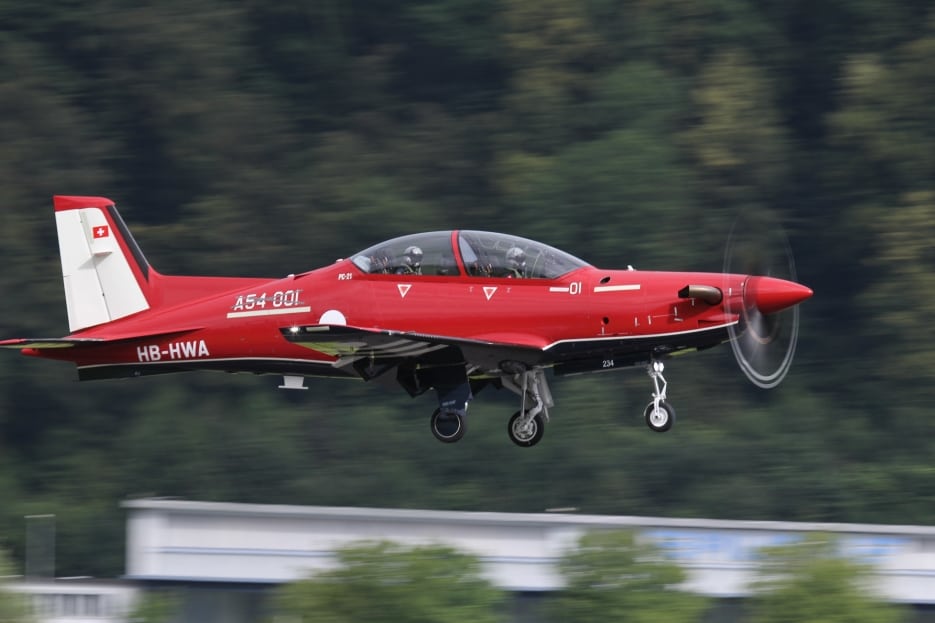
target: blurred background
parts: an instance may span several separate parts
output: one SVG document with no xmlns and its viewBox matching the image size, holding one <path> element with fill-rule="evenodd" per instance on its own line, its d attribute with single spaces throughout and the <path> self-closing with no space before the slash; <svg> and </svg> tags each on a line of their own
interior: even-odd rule
<svg viewBox="0 0 935 623">
<path fill-rule="evenodd" d="M 313 382 L 311 392 L 279 392 L 279 378 L 204 374 L 78 384 L 72 368 L 5 353 L 0 359 L 0 546 L 23 562 L 26 516 L 56 515 L 56 574 L 115 577 L 123 573 L 123 498 L 148 495 L 245 502 L 534 512 L 561 506 L 601 514 L 927 524 L 935 518 L 935 423 L 930 413 L 935 387 L 935 246 L 935 11 L 928 1 L 462 0 L 164 1 L 153 7 L 115 0 L 0 4 L 0 336 L 61 336 L 68 332 L 50 195 L 85 194 L 113 198 L 151 263 L 163 273 L 275 276 L 311 269 L 390 237 L 420 230 L 466 228 L 504 231 L 556 245 L 598 266 L 720 271 L 731 222 L 743 210 L 772 210 L 784 221 L 802 281 L 817 293 L 803 306 L 798 358 L 783 386 L 767 393 L 748 384 L 725 347 L 672 362 L 666 371 L 680 420 L 666 436 L 650 432 L 641 419 L 652 385 L 642 370 L 555 381 L 555 416 L 541 445 L 523 450 L 508 442 L 503 430 L 516 400 L 485 391 L 472 405 L 468 435 L 458 445 L 440 445 L 428 432 L 433 396 L 414 399 L 355 382 Z"/>
</svg>

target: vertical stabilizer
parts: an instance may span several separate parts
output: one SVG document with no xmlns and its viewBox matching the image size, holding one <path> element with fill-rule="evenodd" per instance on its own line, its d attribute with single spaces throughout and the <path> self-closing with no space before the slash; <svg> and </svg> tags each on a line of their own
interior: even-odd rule
<svg viewBox="0 0 935 623">
<path fill-rule="evenodd" d="M 71 332 L 118 319 L 149 309 L 151 304 L 147 297 L 150 268 L 111 200 L 100 197 L 54 196 L 54 204 L 69 324 Z"/>
</svg>

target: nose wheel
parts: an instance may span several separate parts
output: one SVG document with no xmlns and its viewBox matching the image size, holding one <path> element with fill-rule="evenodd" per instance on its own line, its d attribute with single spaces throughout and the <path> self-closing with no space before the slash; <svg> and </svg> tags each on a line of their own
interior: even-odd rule
<svg viewBox="0 0 935 623">
<path fill-rule="evenodd" d="M 649 403 L 644 411 L 644 416 L 647 426 L 655 432 L 667 432 L 675 422 L 675 410 L 666 400 L 667 383 L 663 375 L 664 365 L 661 361 L 654 360 L 648 367 L 647 371 L 654 384 L 653 401 Z"/>
<path fill-rule="evenodd" d="M 659 401 L 658 406 L 655 402 L 648 404 L 644 412 L 644 417 L 649 428 L 656 432 L 667 432 L 672 426 L 675 419 L 675 412 L 673 407 L 665 401 Z"/>
</svg>

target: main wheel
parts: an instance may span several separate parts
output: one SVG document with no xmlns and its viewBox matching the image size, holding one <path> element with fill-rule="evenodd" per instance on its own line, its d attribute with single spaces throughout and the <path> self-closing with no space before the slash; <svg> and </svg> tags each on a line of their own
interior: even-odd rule
<svg viewBox="0 0 935 623">
<path fill-rule="evenodd" d="M 644 412 L 644 417 L 649 428 L 657 432 L 666 432 L 671 428 L 675 420 L 675 410 L 670 404 L 663 400 L 659 402 L 657 409 L 654 402 L 649 403 Z"/>
<path fill-rule="evenodd" d="M 436 439 L 444 443 L 453 443 L 458 441 L 464 436 L 465 430 L 465 422 L 463 417 L 457 413 L 436 409 L 433 413 L 430 419 L 430 425 L 432 433 Z"/>
<path fill-rule="evenodd" d="M 544 432 L 545 424 L 540 414 L 538 414 L 531 418 L 524 424 L 521 418 L 522 413 L 518 411 L 510 419 L 508 425 L 508 434 L 511 441 L 515 444 L 522 447 L 530 447 L 535 445 L 542 439 Z"/>
</svg>

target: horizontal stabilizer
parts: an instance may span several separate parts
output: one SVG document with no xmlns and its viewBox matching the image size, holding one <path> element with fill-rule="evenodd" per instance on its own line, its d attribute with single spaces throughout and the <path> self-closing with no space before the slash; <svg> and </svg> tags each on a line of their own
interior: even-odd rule
<svg viewBox="0 0 935 623">
<path fill-rule="evenodd" d="M 69 348 L 81 344 L 88 344 L 104 342 L 105 340 L 94 338 L 15 338 L 0 341 L 0 348 L 21 349 L 38 349 Z"/>
<path fill-rule="evenodd" d="M 143 331 L 132 333 L 125 333 L 111 334 L 101 337 L 73 337 L 51 338 L 17 338 L 0 340 L 0 348 L 19 349 L 34 349 L 38 350 L 64 348 L 79 346 L 86 346 L 132 340 L 142 338 L 188 333 L 203 328 L 198 326 L 179 328 L 163 329 L 156 331 Z"/>
</svg>

